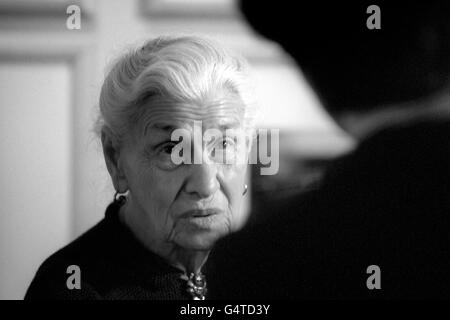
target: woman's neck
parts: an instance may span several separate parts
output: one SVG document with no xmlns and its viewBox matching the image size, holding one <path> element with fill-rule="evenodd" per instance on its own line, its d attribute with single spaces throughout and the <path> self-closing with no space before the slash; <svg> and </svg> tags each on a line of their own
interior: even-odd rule
<svg viewBox="0 0 450 320">
<path fill-rule="evenodd" d="M 183 271 L 186 275 L 190 275 L 192 273 L 197 274 L 201 273 L 201 269 L 207 259 L 209 254 L 209 250 L 195 250 L 187 249 L 179 247 L 174 247 L 174 248 L 166 259 L 174 266 Z"/>
<path fill-rule="evenodd" d="M 143 228 L 143 224 L 138 221 L 130 208 L 129 204 L 126 204 L 119 209 L 119 217 L 122 223 L 128 227 L 141 244 L 143 244 L 147 249 L 161 257 L 171 265 L 180 270 L 188 276 L 192 273 L 197 274 L 201 272 L 201 269 L 208 257 L 210 250 L 197 250 L 184 248 L 174 243 L 169 243 L 165 241 L 151 238 L 147 230 Z"/>
</svg>

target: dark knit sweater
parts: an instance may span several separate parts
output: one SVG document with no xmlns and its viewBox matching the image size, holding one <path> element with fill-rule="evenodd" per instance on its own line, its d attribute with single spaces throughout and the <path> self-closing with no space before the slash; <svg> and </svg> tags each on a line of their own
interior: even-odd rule
<svg viewBox="0 0 450 320">
<path fill-rule="evenodd" d="M 191 299 L 186 290 L 186 281 L 180 278 L 181 271 L 167 264 L 163 259 L 146 249 L 133 235 L 129 229 L 120 222 L 118 215 L 119 205 L 112 203 L 106 210 L 105 218 L 91 229 L 74 241 L 48 258 L 40 267 L 26 294 L 25 299 L 66 299 L 70 300 L 91 299 L 153 299 L 158 300 Z M 66 282 L 72 273 L 66 273 L 69 265 L 78 265 L 81 271 L 81 289 L 68 289 Z"/>
</svg>

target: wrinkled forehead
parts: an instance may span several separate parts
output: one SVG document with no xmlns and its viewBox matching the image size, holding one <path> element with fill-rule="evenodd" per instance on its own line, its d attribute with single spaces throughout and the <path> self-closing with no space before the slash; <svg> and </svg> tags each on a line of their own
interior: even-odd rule
<svg viewBox="0 0 450 320">
<path fill-rule="evenodd" d="M 184 128 L 189 129 L 199 125 L 204 129 L 216 128 L 221 130 L 232 129 L 238 129 L 243 127 L 245 107 L 241 99 L 234 94 L 229 96 L 221 96 L 214 99 L 210 99 L 200 102 L 178 102 L 160 101 L 152 103 L 146 107 L 139 125 L 139 131 L 144 137 L 155 130 L 163 129 L 170 132 L 178 128 Z"/>
</svg>

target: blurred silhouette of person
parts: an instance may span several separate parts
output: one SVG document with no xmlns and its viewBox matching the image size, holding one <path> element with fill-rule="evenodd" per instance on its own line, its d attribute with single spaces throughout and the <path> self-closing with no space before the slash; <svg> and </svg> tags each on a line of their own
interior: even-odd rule
<svg viewBox="0 0 450 320">
<path fill-rule="evenodd" d="M 218 276 L 209 283 L 215 297 L 221 299 L 246 299 L 263 298 L 286 299 L 446 298 L 450 297 L 450 47 L 450 2 L 444 1 L 396 4 L 379 2 L 379 29 L 372 27 L 375 17 L 370 2 L 329 4 L 317 1 L 308 4 L 276 3 L 241 1 L 241 11 L 257 32 L 277 42 L 294 58 L 326 108 L 338 124 L 357 139 L 359 145 L 351 153 L 335 161 L 329 168 L 317 189 L 272 206 L 271 216 L 263 223 L 250 226 L 220 241 L 213 254 Z M 379 270 L 368 268 L 375 265 Z"/>
</svg>

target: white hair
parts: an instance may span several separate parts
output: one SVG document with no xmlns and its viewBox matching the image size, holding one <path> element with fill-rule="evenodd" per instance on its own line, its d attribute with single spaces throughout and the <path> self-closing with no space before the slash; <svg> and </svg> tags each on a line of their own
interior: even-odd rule
<svg viewBox="0 0 450 320">
<path fill-rule="evenodd" d="M 99 131 L 109 133 L 120 144 L 139 120 L 145 108 L 151 108 L 151 103 L 143 103 L 155 98 L 171 103 L 201 103 L 209 95 L 220 89 L 227 89 L 229 93 L 236 94 L 243 102 L 243 121 L 242 125 L 246 131 L 253 132 L 256 116 L 257 104 L 254 96 L 247 63 L 243 58 L 228 51 L 216 42 L 195 36 L 183 36 L 179 37 L 161 37 L 148 41 L 144 45 L 121 56 L 113 65 L 106 77 L 101 90 L 99 103 L 100 113 L 98 124 Z"/>
</svg>

